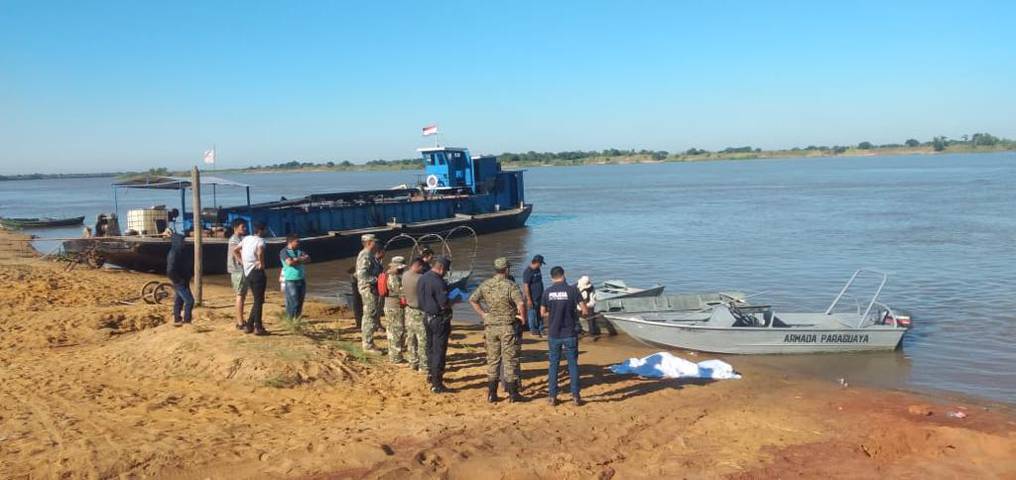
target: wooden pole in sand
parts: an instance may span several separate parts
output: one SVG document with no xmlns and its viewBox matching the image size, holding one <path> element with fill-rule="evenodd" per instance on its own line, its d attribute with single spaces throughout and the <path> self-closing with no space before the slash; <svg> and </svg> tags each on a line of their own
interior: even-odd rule
<svg viewBox="0 0 1016 480">
<path fill-rule="evenodd" d="M 202 305 L 202 287 L 203 283 L 202 266 L 202 248 L 203 226 L 201 218 L 200 173 L 196 165 L 192 168 L 191 182 L 193 197 L 192 205 L 193 213 L 193 234 L 194 256 L 194 289 L 195 305 Z"/>
</svg>

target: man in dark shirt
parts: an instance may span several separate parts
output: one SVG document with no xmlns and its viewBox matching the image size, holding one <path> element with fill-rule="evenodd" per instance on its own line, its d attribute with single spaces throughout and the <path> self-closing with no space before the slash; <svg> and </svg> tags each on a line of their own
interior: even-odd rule
<svg viewBox="0 0 1016 480">
<path fill-rule="evenodd" d="M 535 255 L 523 273 L 522 291 L 525 298 L 527 311 L 527 317 L 529 330 L 539 337 L 543 337 L 543 323 L 540 316 L 540 308 L 544 290 L 542 278 L 541 266 L 545 264 L 543 255 Z"/>
<path fill-rule="evenodd" d="M 431 269 L 420 277 L 417 287 L 417 292 L 419 307 L 424 313 L 424 324 L 427 334 L 427 345 L 428 379 L 433 393 L 442 393 L 448 391 L 443 383 L 443 379 L 448 342 L 451 330 L 451 304 L 448 297 L 448 286 L 444 277 L 450 266 L 450 260 L 444 257 L 437 257 L 432 262 Z"/>
<path fill-rule="evenodd" d="M 167 275 L 171 282 L 175 291 L 175 296 L 173 309 L 174 325 L 179 326 L 185 323 L 189 325 L 192 321 L 192 310 L 195 302 L 189 286 L 193 276 L 194 270 L 193 256 L 187 255 L 184 249 L 184 236 L 179 234 L 173 234 L 171 241 L 171 248 L 167 256 Z"/>
<path fill-rule="evenodd" d="M 552 406 L 556 405 L 556 397 L 558 386 L 558 369 L 563 349 L 567 360 L 572 400 L 577 405 L 581 405 L 580 388 L 580 376 L 578 366 L 578 340 L 577 336 L 579 325 L 578 321 L 580 309 L 583 316 L 588 315 L 588 310 L 577 288 L 568 284 L 562 267 L 556 266 L 551 269 L 552 286 L 543 293 L 541 309 L 542 316 L 546 319 L 548 330 L 549 359 L 550 359 L 548 378 L 549 401 Z"/>
<path fill-rule="evenodd" d="M 423 268 L 422 272 L 425 273 L 429 271 L 431 267 L 431 264 L 434 258 L 434 253 L 432 249 L 428 247 L 424 247 L 421 251 L 420 257 L 423 262 Z"/>
</svg>

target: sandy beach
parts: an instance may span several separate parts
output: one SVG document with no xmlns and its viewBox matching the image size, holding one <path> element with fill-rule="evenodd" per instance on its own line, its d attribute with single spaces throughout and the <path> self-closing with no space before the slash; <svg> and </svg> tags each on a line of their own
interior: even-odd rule
<svg viewBox="0 0 1016 480">
<path fill-rule="evenodd" d="M 654 351 L 620 339 L 604 338 L 580 344 L 584 407 L 566 402 L 552 409 L 546 403 L 546 345 L 527 337 L 523 349 L 526 404 L 485 403 L 484 349 L 477 327 L 455 326 L 450 348 L 449 395 L 434 395 L 425 389 L 423 376 L 358 352 L 358 336 L 348 311 L 311 302 L 304 329 L 290 329 L 280 321 L 281 295 L 272 289 L 265 320 L 272 337 L 245 336 L 232 328 L 231 291 L 215 285 L 205 287 L 205 306 L 196 310 L 195 324 L 178 328 L 168 324 L 169 306 L 146 305 L 135 298 L 143 284 L 159 276 L 78 268 L 67 272 L 62 264 L 38 259 L 13 234 L 0 233 L 0 385 L 0 478 L 445 478 L 454 479 L 603 478 L 1016 478 L 1016 415 L 1007 407 L 820 381 L 726 358 L 743 374 L 743 379 L 715 382 L 658 381 L 611 374 L 607 365 Z M 966 418 L 948 416 L 960 410 Z"/>
</svg>

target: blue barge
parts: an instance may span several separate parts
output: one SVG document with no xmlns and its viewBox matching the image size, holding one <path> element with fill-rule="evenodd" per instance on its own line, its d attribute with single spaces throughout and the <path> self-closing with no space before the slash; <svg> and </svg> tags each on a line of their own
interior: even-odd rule
<svg viewBox="0 0 1016 480">
<path fill-rule="evenodd" d="M 355 256 L 360 249 L 360 235 L 371 233 L 384 240 L 403 234 L 415 235 L 446 232 L 460 226 L 467 226 L 482 234 L 523 227 L 532 211 L 532 205 L 525 202 L 523 171 L 502 171 L 500 162 L 493 156 L 472 157 L 468 149 L 451 147 L 419 148 L 424 164 L 425 180 L 417 185 L 386 189 L 308 195 L 302 198 L 203 210 L 202 227 L 207 230 L 228 226 L 237 218 L 250 222 L 264 222 L 268 228 L 268 250 L 266 258 L 276 258 L 286 235 L 294 233 L 301 237 L 301 247 L 317 261 Z M 170 242 L 162 235 L 127 234 L 123 236 L 83 238 L 63 242 L 67 252 L 88 252 L 116 265 L 139 271 L 163 272 Z M 224 273 L 228 235 L 202 238 L 203 270 L 208 273 Z M 167 188 L 167 182 L 152 183 L 135 181 L 122 183 L 123 188 Z M 192 216 L 181 205 L 180 228 L 188 232 L 193 230 Z M 181 203 L 185 202 L 184 190 L 191 188 L 188 181 L 180 179 L 169 187 L 181 190 Z M 193 246 L 188 235 L 188 246 Z"/>
</svg>

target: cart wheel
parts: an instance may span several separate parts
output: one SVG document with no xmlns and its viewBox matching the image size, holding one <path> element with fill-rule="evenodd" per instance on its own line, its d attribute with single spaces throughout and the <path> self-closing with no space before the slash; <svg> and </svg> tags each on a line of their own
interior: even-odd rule
<svg viewBox="0 0 1016 480">
<path fill-rule="evenodd" d="M 154 298 L 153 294 L 156 288 L 161 282 L 157 281 L 150 281 L 145 283 L 141 290 L 141 297 L 146 303 L 151 304 L 157 303 Z"/>
<path fill-rule="evenodd" d="M 159 283 L 154 289 L 152 296 L 155 304 L 161 304 L 164 299 L 170 298 L 173 294 L 169 284 L 165 283 Z"/>
<path fill-rule="evenodd" d="M 105 264 L 105 260 L 103 256 L 97 252 L 92 251 L 87 254 L 86 260 L 87 264 L 93 268 L 99 269 Z"/>
</svg>

